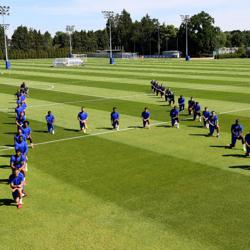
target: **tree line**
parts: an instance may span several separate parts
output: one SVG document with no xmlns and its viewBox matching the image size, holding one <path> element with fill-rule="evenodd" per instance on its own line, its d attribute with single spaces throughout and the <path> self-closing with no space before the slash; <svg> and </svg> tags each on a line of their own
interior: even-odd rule
<svg viewBox="0 0 250 250">
<path fill-rule="evenodd" d="M 159 22 L 157 18 L 151 18 L 148 14 L 142 17 L 140 21 L 133 21 L 129 13 L 125 9 L 121 13 L 113 16 L 107 21 L 106 26 L 103 30 L 91 31 L 74 31 L 72 34 L 72 43 L 73 53 L 83 53 L 94 52 L 101 50 L 109 49 L 109 22 L 111 23 L 112 29 L 112 47 L 118 47 L 127 52 L 136 52 L 141 55 L 154 55 L 166 50 L 178 50 L 185 54 L 185 38 L 186 26 L 183 22 L 180 27 Z M 202 56 L 211 55 L 213 51 L 221 47 L 239 47 L 242 55 L 246 54 L 246 48 L 250 46 L 250 31 L 244 31 L 236 30 L 223 32 L 220 28 L 215 26 L 214 19 L 207 13 L 201 12 L 191 17 L 187 25 L 189 46 L 189 52 L 191 56 Z M 42 58 L 65 57 L 69 54 L 69 35 L 65 32 L 59 31 L 53 36 L 47 31 L 43 33 L 36 29 L 19 26 L 14 32 L 11 38 L 8 38 L 9 52 L 9 57 L 14 59 L 19 58 Z M 4 58 L 4 41 L 3 28 L 0 28 L 0 48 L 0 58 Z"/>
</svg>

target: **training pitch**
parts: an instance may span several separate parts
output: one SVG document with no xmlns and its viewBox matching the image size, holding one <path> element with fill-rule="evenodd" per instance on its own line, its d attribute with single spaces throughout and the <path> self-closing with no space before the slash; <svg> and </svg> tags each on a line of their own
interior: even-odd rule
<svg viewBox="0 0 250 250">
<path fill-rule="evenodd" d="M 0 249 L 124 249 L 203 249 L 250 249 L 250 159 L 245 158 L 240 142 L 231 150 L 224 147 L 230 143 L 230 126 L 237 117 L 244 126 L 244 133 L 250 132 L 250 60 L 245 59 L 208 61 L 158 60 L 117 60 L 115 65 L 109 65 L 106 59 L 88 59 L 87 65 L 79 68 L 52 68 L 52 60 L 24 60 L 12 61 L 12 70 L 5 71 L 2 64 L 0 79 Z M 11 202 L 11 191 L 6 181 L 10 173 L 9 162 L 10 155 L 15 151 L 11 148 L 16 127 L 13 113 L 15 105 L 14 93 L 23 80 L 30 87 L 30 96 L 27 100 L 28 106 L 26 114 L 32 128 L 35 147 L 29 151 L 29 167 L 26 190 L 29 196 L 24 199 L 24 206 L 19 211 Z M 191 95 L 201 104 L 202 110 L 206 106 L 218 113 L 221 129 L 221 138 L 206 137 L 208 132 L 199 121 L 191 121 L 186 111 L 181 114 L 180 129 L 170 128 L 169 108 L 164 100 L 152 94 L 150 90 L 150 82 L 153 78 L 174 90 L 177 99 L 181 94 L 188 100 Z M 79 126 L 76 116 L 83 105 L 89 114 L 88 124 L 89 130 L 86 135 L 79 132 Z M 56 117 L 56 128 L 54 136 L 46 133 L 45 115 L 50 109 Z M 112 131 L 110 121 L 110 113 L 115 105 L 121 115 L 119 132 Z M 145 106 L 150 108 L 152 129 L 142 129 L 140 116 Z"/>
</svg>

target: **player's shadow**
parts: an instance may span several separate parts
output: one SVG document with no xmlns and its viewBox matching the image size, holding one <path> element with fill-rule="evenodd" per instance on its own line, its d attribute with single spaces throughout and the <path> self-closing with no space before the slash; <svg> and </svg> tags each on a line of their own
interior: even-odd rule
<svg viewBox="0 0 250 250">
<path fill-rule="evenodd" d="M 171 125 L 161 124 L 162 125 L 158 125 L 155 127 L 160 128 L 172 128 L 172 126 Z"/>
<path fill-rule="evenodd" d="M 0 168 L 5 169 L 6 168 L 10 168 L 10 166 L 8 165 L 0 165 Z"/>
<path fill-rule="evenodd" d="M 0 155 L 0 157 L 9 158 L 13 155 L 7 154 L 6 155 L 4 154 L 2 155 Z"/>
<path fill-rule="evenodd" d="M 9 125 L 13 125 L 17 123 L 13 122 L 4 122 L 3 124 Z"/>
<path fill-rule="evenodd" d="M 11 199 L 0 199 L 0 206 L 15 206 L 14 201 Z"/>
<path fill-rule="evenodd" d="M 219 145 L 211 145 L 208 147 L 217 148 L 229 148 L 227 146 Z"/>
<path fill-rule="evenodd" d="M 8 179 L 0 179 L 0 184 L 8 184 Z"/>
<path fill-rule="evenodd" d="M 110 130 L 110 131 L 114 129 L 111 127 L 98 127 L 95 129 L 102 130 Z"/>
<path fill-rule="evenodd" d="M 230 157 L 241 158 L 245 158 L 247 157 L 243 154 L 225 154 L 221 156 L 226 157 Z"/>
<path fill-rule="evenodd" d="M 133 129 L 140 128 L 144 128 L 142 126 L 136 125 L 131 125 L 133 126 L 129 126 L 127 127 Z"/>
<path fill-rule="evenodd" d="M 207 134 L 203 134 L 193 133 L 188 135 L 190 135 L 190 136 L 203 137 L 208 137 L 208 135 Z"/>
<path fill-rule="evenodd" d="M 3 134 L 14 135 L 18 132 L 6 132 Z"/>
<path fill-rule="evenodd" d="M 44 130 L 35 130 L 32 132 L 41 133 L 48 133 L 48 131 Z"/>
<path fill-rule="evenodd" d="M 238 165 L 240 166 L 230 166 L 229 168 L 233 169 L 237 169 L 250 170 L 250 165 L 240 165 L 242 166 Z"/>
<path fill-rule="evenodd" d="M 75 132 L 79 132 L 81 130 L 77 129 L 72 129 L 64 128 L 65 131 Z"/>
<path fill-rule="evenodd" d="M 203 126 L 201 125 L 189 125 L 186 127 L 195 128 L 203 128 Z"/>
</svg>

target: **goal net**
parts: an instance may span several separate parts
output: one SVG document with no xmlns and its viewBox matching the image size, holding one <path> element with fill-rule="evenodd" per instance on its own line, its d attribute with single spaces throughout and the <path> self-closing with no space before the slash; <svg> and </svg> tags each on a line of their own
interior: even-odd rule
<svg viewBox="0 0 250 250">
<path fill-rule="evenodd" d="M 56 67 L 65 67 L 76 66 L 80 66 L 85 63 L 83 61 L 81 58 L 56 58 L 53 63 L 53 66 Z"/>
<path fill-rule="evenodd" d="M 78 58 L 82 59 L 82 60 L 84 63 L 87 62 L 87 54 L 72 54 L 72 58 Z"/>
</svg>

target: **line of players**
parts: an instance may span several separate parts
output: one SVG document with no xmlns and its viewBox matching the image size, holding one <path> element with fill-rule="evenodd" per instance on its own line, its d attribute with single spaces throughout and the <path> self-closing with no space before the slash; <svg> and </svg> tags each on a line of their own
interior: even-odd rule
<svg viewBox="0 0 250 250">
<path fill-rule="evenodd" d="M 26 174 L 28 170 L 28 146 L 27 141 L 29 141 L 32 148 L 34 147 L 31 134 L 31 129 L 25 115 L 27 107 L 27 103 L 26 101 L 28 93 L 28 89 L 23 82 L 19 90 L 16 94 L 16 100 L 17 106 L 15 109 L 16 117 L 17 133 L 14 137 L 14 141 L 15 155 L 12 155 L 10 161 L 10 166 L 12 170 L 12 173 L 9 178 L 9 182 L 12 190 L 12 194 L 18 208 L 22 208 L 22 197 L 28 196 L 24 190 Z M 203 122 L 204 127 L 209 129 L 209 132 L 208 136 L 213 136 L 215 129 L 217 133 L 216 137 L 220 137 L 220 130 L 218 117 L 215 111 L 210 112 L 206 106 L 202 113 L 200 104 L 191 97 L 188 103 L 188 114 L 193 116 L 193 120 L 199 119 L 200 122 Z M 236 120 L 231 128 L 232 138 L 232 143 L 227 147 L 231 148 L 235 147 L 237 140 L 241 140 L 245 151 L 246 151 L 247 156 L 250 156 L 250 134 L 247 134 L 244 139 L 243 132 L 243 126 L 239 124 L 239 120 Z M 165 96 L 165 100 L 169 103 L 170 106 L 175 105 L 175 95 L 173 91 L 160 85 L 155 80 L 151 80 L 151 89 L 158 97 L 159 93 L 161 97 Z M 171 123 L 172 127 L 180 128 L 180 121 L 179 117 L 181 112 L 185 110 L 185 98 L 181 95 L 178 99 L 179 109 L 176 105 L 170 112 Z M 88 128 L 87 124 L 88 114 L 83 106 L 77 116 L 81 132 L 86 133 Z M 119 123 L 120 115 L 115 106 L 110 115 L 111 122 L 113 129 L 119 131 Z M 51 111 L 49 111 L 45 118 L 47 125 L 47 129 L 49 133 L 54 134 L 54 126 L 55 118 Z M 149 110 L 146 106 L 141 115 L 143 128 L 150 128 L 150 117 L 151 115 Z"/>
<path fill-rule="evenodd" d="M 201 105 L 192 98 L 194 97 L 190 97 L 188 104 L 188 114 L 193 116 L 194 122 L 198 118 L 201 123 L 203 119 L 203 124 L 205 128 L 209 129 L 208 136 L 213 136 L 215 129 L 217 132 L 217 137 L 221 136 L 220 135 L 220 129 L 218 117 L 215 111 L 210 112 L 206 106 L 201 113 Z M 238 139 L 242 142 L 243 149 L 246 153 L 246 156 L 250 156 L 250 134 L 246 134 L 244 138 L 243 131 L 243 126 L 239 123 L 239 119 L 236 119 L 234 124 L 232 124 L 231 129 L 231 143 L 225 148 L 234 148 Z M 151 80 L 151 91 L 157 95 L 158 97 L 160 93 L 161 98 L 165 95 L 165 100 L 170 104 L 168 106 L 175 105 L 175 96 L 173 91 L 169 88 L 164 87 L 163 84 L 159 84 L 156 80 Z M 180 112 L 185 111 L 185 99 L 182 94 L 178 99 L 178 103 L 179 109 L 176 105 L 170 112 L 170 114 L 172 127 L 176 127 L 179 128 L 180 121 L 179 116 Z"/>
<path fill-rule="evenodd" d="M 27 194 L 24 190 L 26 183 L 26 176 L 28 169 L 28 163 L 27 165 L 29 148 L 27 141 L 29 141 L 32 148 L 34 147 L 31 134 L 31 129 L 29 125 L 29 121 L 27 121 L 25 112 L 27 108 L 27 102 L 26 102 L 29 90 L 25 84 L 26 83 L 22 83 L 19 90 L 15 93 L 17 106 L 15 109 L 16 117 L 17 133 L 14 137 L 14 144 L 15 154 L 11 156 L 10 161 L 10 165 L 12 173 L 9 178 L 9 182 L 12 192 L 13 199 L 14 199 L 18 208 L 21 208 L 23 203 L 22 201 L 23 197 L 27 196 Z"/>
</svg>

